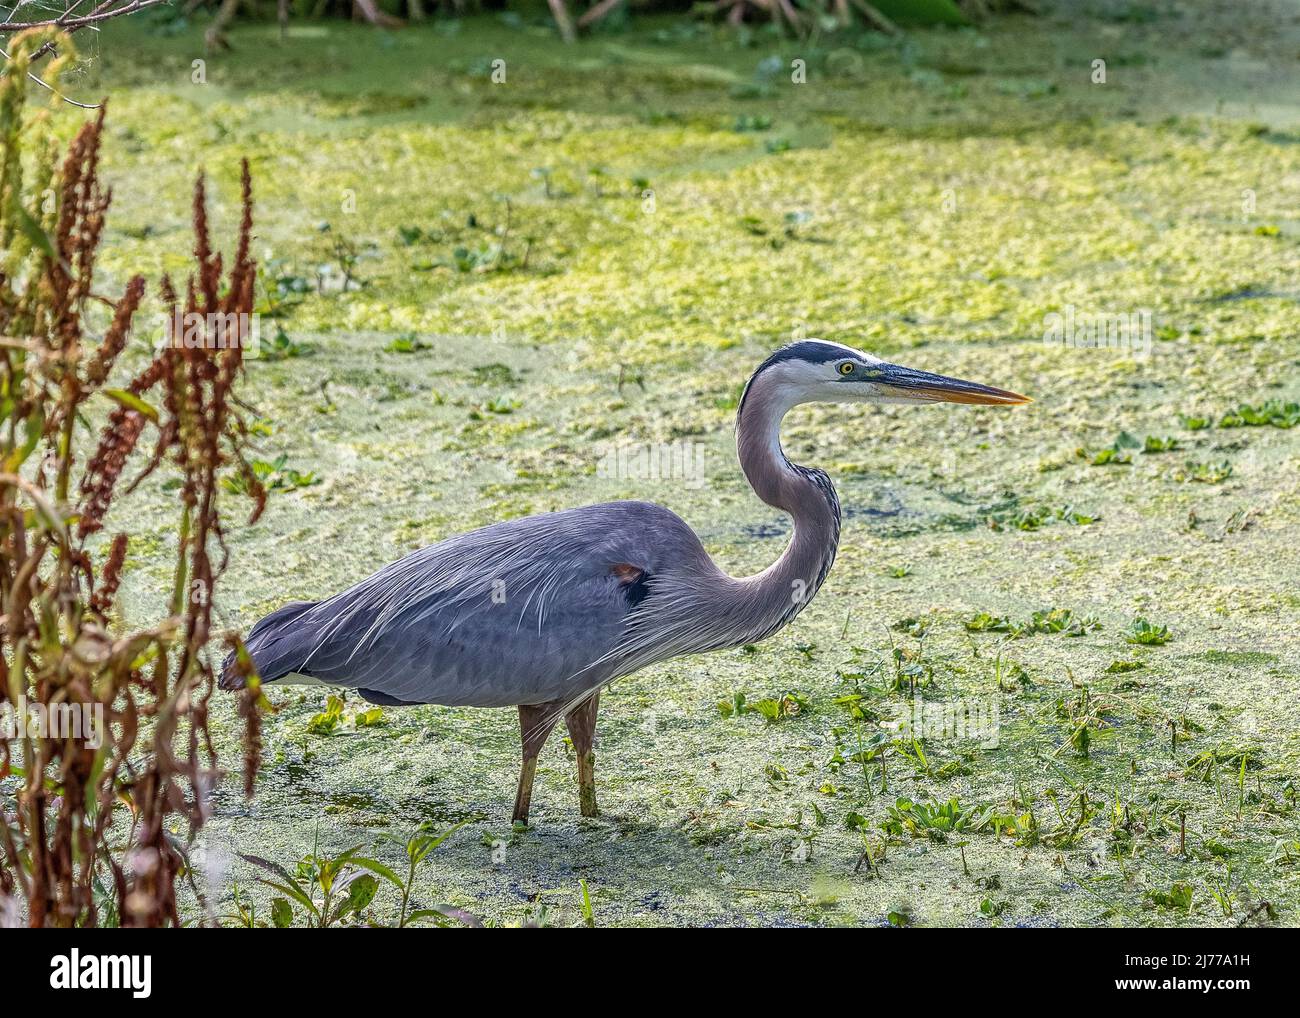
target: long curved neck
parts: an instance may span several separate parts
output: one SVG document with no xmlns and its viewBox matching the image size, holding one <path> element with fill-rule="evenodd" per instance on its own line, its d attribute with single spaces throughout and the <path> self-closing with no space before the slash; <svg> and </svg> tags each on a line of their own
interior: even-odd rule
<svg viewBox="0 0 1300 1018">
<path fill-rule="evenodd" d="M 737 418 L 737 448 L 741 467 L 753 490 L 764 502 L 791 515 L 795 534 L 777 561 L 761 573 L 738 581 L 739 606 L 759 631 L 754 640 L 775 632 L 802 610 L 824 581 L 834 560 L 839 540 L 841 517 L 836 491 L 825 473 L 791 464 L 782 451 L 779 432 L 782 419 L 795 402 L 761 373 L 750 384 Z"/>
</svg>

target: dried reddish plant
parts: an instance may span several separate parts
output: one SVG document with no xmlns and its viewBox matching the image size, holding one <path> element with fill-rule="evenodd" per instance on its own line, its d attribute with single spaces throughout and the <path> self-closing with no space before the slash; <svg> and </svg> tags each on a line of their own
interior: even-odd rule
<svg viewBox="0 0 1300 1018">
<path fill-rule="evenodd" d="M 196 267 L 181 302 L 167 279 L 160 288 L 176 322 L 198 323 L 198 337 L 173 331 L 122 389 L 107 386 L 130 340 L 132 321 L 145 295 L 144 279 L 132 278 L 116 301 L 94 294 L 95 261 L 111 196 L 98 177 L 104 112 L 78 132 L 60 166 L 24 180 L 20 148 L 40 128 L 24 111 L 27 66 L 53 35 L 29 32 L 16 38 L 0 71 L 0 242 L 0 482 L 0 705 L 37 704 L 51 713 L 75 706 L 88 718 L 103 711 L 99 743 L 80 734 L 0 736 L 0 779 L 18 778 L 17 796 L 0 816 L 0 897 L 19 901 L 30 925 L 93 925 L 105 920 L 146 927 L 180 922 L 175 888 L 186 867 L 185 846 L 206 820 L 205 792 L 219 773 L 208 727 L 208 703 L 215 686 L 211 633 L 213 589 L 226 564 L 219 475 L 228 470 L 242 475 L 257 518 L 266 494 L 242 454 L 247 432 L 231 393 L 242 373 L 244 344 L 230 341 L 229 323 L 251 321 L 255 267 L 248 254 L 253 220 L 248 164 L 242 172 L 242 214 L 235 257 L 227 273 L 209 238 L 203 178 L 196 183 L 193 211 Z M 115 501 L 159 470 L 178 477 L 178 552 L 167 614 L 153 626 L 123 635 L 111 623 L 130 541 L 125 532 L 105 544 L 97 534 L 113 522 Z M 250 793 L 257 759 L 259 698 L 255 677 L 240 707 L 247 734 L 246 786 Z M 105 396 L 114 403 L 97 444 L 81 466 L 79 423 L 105 405 Z M 113 306 L 111 321 L 97 343 L 88 328 L 88 305 L 100 300 Z M 237 637 L 227 633 L 219 642 L 247 661 Z M 47 188 L 56 200 L 45 211 L 31 198 Z M 124 489 L 123 476 L 135 464 L 134 478 Z"/>
</svg>

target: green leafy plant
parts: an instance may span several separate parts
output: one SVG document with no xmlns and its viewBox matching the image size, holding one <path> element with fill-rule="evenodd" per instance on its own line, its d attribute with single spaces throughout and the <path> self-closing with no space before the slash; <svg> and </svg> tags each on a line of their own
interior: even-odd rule
<svg viewBox="0 0 1300 1018">
<path fill-rule="evenodd" d="M 258 876 L 258 882 L 282 893 L 285 897 L 272 899 L 272 922 L 279 929 L 293 924 L 295 904 L 300 909 L 308 927 L 325 928 L 359 922 L 361 913 L 373 902 L 378 889 L 378 879 L 366 869 L 383 865 L 359 855 L 362 847 L 358 845 L 332 857 L 321 854 L 318 847 L 300 859 L 292 872 L 276 863 L 251 854 L 240 854 L 244 860 L 272 874 L 271 878 Z"/>
<path fill-rule="evenodd" d="M 1130 632 L 1124 637 L 1127 643 L 1139 645 L 1162 645 L 1169 642 L 1172 637 L 1166 625 L 1154 625 L 1144 618 L 1137 618 L 1132 622 Z"/>
<path fill-rule="evenodd" d="M 1152 889 L 1146 892 L 1146 898 L 1150 903 L 1158 908 L 1175 910 L 1185 912 L 1190 910 L 1194 895 L 1194 890 L 1191 884 L 1184 882 L 1175 882 L 1167 889 Z"/>
<path fill-rule="evenodd" d="M 346 720 L 344 715 L 345 703 L 341 696 L 331 693 L 327 698 L 325 710 L 314 715 L 308 722 L 308 732 L 315 735 L 332 735 L 342 728 Z M 382 726 L 387 723 L 381 706 L 374 706 L 357 712 L 353 717 L 353 726 L 357 729 Z"/>
<path fill-rule="evenodd" d="M 321 482 L 314 472 L 303 473 L 295 469 L 286 467 L 287 455 L 282 455 L 272 462 L 254 458 L 249 464 L 250 473 L 239 473 L 223 479 L 222 484 L 229 491 L 242 494 L 248 492 L 250 483 L 254 479 L 265 491 L 288 491 L 313 486 Z"/>
<path fill-rule="evenodd" d="M 431 345 L 423 340 L 413 333 L 407 333 L 395 338 L 384 347 L 385 352 L 406 354 L 420 352 L 431 349 Z"/>
<path fill-rule="evenodd" d="M 724 700 L 717 703 L 718 710 L 723 718 L 746 714 L 751 709 L 746 702 L 746 698 L 744 692 L 736 691 L 730 700 Z"/>
<path fill-rule="evenodd" d="M 1087 459 L 1091 465 L 1097 466 L 1108 465 L 1127 465 L 1132 463 L 1132 451 L 1143 449 L 1143 443 L 1130 433 L 1122 431 L 1111 445 L 1094 453 L 1089 453 L 1084 449 L 1079 449 L 1077 453 L 1079 457 Z"/>
<path fill-rule="evenodd" d="M 888 835 L 899 836 L 906 833 L 914 837 L 923 837 L 942 843 L 952 833 L 982 830 L 988 826 L 993 816 L 991 807 L 963 807 L 957 797 L 944 801 L 916 802 L 906 798 L 900 798 L 887 808 L 886 818 L 880 826 Z"/>
<path fill-rule="evenodd" d="M 468 417 L 472 420 L 483 420 L 489 415 L 509 415 L 523 406 L 521 401 L 508 396 L 499 396 L 488 400 L 479 407 L 470 410 Z"/>
<path fill-rule="evenodd" d="M 996 616 L 982 612 L 966 620 L 964 626 L 969 632 L 1001 632 L 1009 634 L 1011 638 L 1018 639 L 1038 634 L 1061 634 L 1072 637 L 1082 636 L 1100 629 L 1102 624 L 1093 616 L 1076 616 L 1071 609 L 1053 608 L 1033 612 L 1028 620 L 1017 621 L 1005 616 Z"/>
<path fill-rule="evenodd" d="M 1011 529 L 1022 531 L 1034 531 L 1053 522 L 1063 522 L 1071 525 L 1082 526 L 1090 525 L 1100 518 L 1097 514 L 1087 514 L 1079 512 L 1070 505 L 1056 507 L 1048 506 L 1009 510 L 992 514 L 987 518 L 990 529 L 996 530 Z"/>
<path fill-rule="evenodd" d="M 753 702 L 749 709 L 762 715 L 768 723 L 775 723 L 782 720 L 808 711 L 811 703 L 805 694 L 798 692 L 787 692 L 774 697 L 768 697 Z"/>
<path fill-rule="evenodd" d="M 276 322 L 276 332 L 269 343 L 261 344 L 258 354 L 258 359 L 272 361 L 296 358 L 308 355 L 313 349 L 310 344 L 299 343 L 291 339 L 282 326 Z"/>
<path fill-rule="evenodd" d="M 1202 463 L 1191 461 L 1186 461 L 1181 468 L 1175 469 L 1172 473 L 1173 479 L 1182 482 L 1192 482 L 1214 484 L 1220 483 L 1230 477 L 1233 472 L 1233 466 L 1225 460 L 1218 463 Z"/>
<path fill-rule="evenodd" d="M 595 928 L 595 921 L 594 910 L 590 892 L 587 883 L 585 879 L 580 879 L 579 884 L 581 896 L 581 912 L 584 924 L 589 928 Z"/>
<path fill-rule="evenodd" d="M 992 615 L 986 612 L 980 612 L 965 621 L 964 628 L 971 632 L 1009 632 L 1012 627 L 1009 617 Z"/>
<path fill-rule="evenodd" d="M 330 694 L 327 698 L 326 709 L 312 717 L 308 723 L 308 730 L 311 734 L 320 735 L 330 735 L 340 728 L 344 720 L 344 700 L 338 695 Z"/>
<path fill-rule="evenodd" d="M 1011 905 L 1010 900 L 996 900 L 986 897 L 981 900 L 980 907 L 980 913 L 989 918 L 995 918 L 1003 914 Z"/>
<path fill-rule="evenodd" d="M 1056 608 L 1033 612 L 1029 621 L 1012 626 L 1011 635 L 1016 638 L 1043 633 L 1049 634 L 1059 633 L 1069 637 L 1079 637 L 1102 628 L 1101 622 L 1093 616 L 1076 616 L 1071 609 Z"/>
<path fill-rule="evenodd" d="M 255 855 L 241 854 L 241 858 L 272 876 L 257 878 L 259 882 L 284 895 L 271 900 L 271 924 L 281 928 L 291 926 L 299 915 L 308 928 L 325 928 L 350 925 L 373 925 L 363 915 L 375 900 L 382 879 L 401 893 L 397 925 L 401 929 L 418 920 L 431 919 L 438 925 L 448 925 L 451 919 L 468 926 L 482 925 L 472 916 L 450 905 L 411 910 L 416 873 L 432 852 L 465 823 L 456 825 L 437 835 L 426 821 L 404 840 L 386 834 L 382 840 L 400 847 L 407 859 L 404 877 L 379 860 L 361 854 L 361 844 L 331 857 L 320 852 L 318 836 L 311 852 L 300 859 L 292 871 L 276 863 Z M 252 908 L 241 907 L 238 912 L 241 922 L 253 923 Z"/>
<path fill-rule="evenodd" d="M 996 688 L 1000 691 L 1016 691 L 1034 685 L 1033 681 L 1023 665 L 1017 662 L 1004 659 L 1003 655 L 1000 651 L 995 658 L 994 677 Z"/>
<path fill-rule="evenodd" d="M 1219 428 L 1229 428 L 1270 426 L 1285 429 L 1290 429 L 1300 423 L 1300 403 L 1270 399 L 1258 405 L 1242 404 L 1236 409 L 1225 414 L 1219 421 Z"/>
<path fill-rule="evenodd" d="M 446 905 L 425 909 L 410 910 L 410 905 L 417 872 L 433 851 L 464 825 L 463 821 L 439 834 L 432 833 L 432 826 L 427 822 L 421 824 L 413 834 L 404 840 L 385 835 L 384 840 L 400 847 L 405 855 L 407 867 L 405 877 L 401 877 L 390 868 L 373 860 L 357 860 L 357 865 L 365 865 L 395 887 L 401 896 L 397 927 L 402 928 L 417 920 L 428 919 L 442 926 L 449 917 L 474 924 L 465 913 Z M 583 893 L 586 898 L 586 887 L 584 882 Z"/>
</svg>

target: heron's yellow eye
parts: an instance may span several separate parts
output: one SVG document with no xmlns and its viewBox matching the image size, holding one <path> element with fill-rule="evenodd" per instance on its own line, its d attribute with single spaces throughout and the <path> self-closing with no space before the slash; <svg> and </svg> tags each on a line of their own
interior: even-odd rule
<svg viewBox="0 0 1300 1018">
<path fill-rule="evenodd" d="M 840 364 L 838 369 L 840 374 L 846 376 L 852 374 L 854 370 L 854 365 L 850 362 L 844 362 Z"/>
</svg>

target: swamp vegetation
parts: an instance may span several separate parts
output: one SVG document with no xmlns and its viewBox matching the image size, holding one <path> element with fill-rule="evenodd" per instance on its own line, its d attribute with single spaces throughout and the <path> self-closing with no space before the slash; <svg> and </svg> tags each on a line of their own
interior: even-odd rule
<svg viewBox="0 0 1300 1018">
<path fill-rule="evenodd" d="M 242 628 L 289 599 L 320 599 L 417 547 L 498 519 L 617 498 L 650 498 L 681 514 L 731 573 L 757 572 L 780 553 L 789 523 L 753 498 L 736 466 L 730 430 L 741 386 L 766 353 L 800 335 L 843 341 L 905 364 L 1009 387 L 1037 400 L 1011 413 L 958 407 L 802 408 L 786 420 L 787 455 L 832 474 L 847 516 L 839 557 L 824 589 L 795 623 L 762 646 L 664 664 L 618 682 L 603 697 L 597 749 L 602 818 L 579 817 L 572 751 L 556 736 L 541 758 L 529 830 L 509 825 L 518 749 L 514 712 L 433 707 L 382 709 L 306 687 L 269 688 L 255 796 L 242 793 L 239 700 L 214 695 L 207 724 L 227 773 L 190 857 L 210 911 L 230 922 L 459 922 L 624 925 L 1294 925 L 1300 905 L 1300 558 L 1295 547 L 1300 514 L 1300 114 L 1295 105 L 1297 24 L 1287 5 L 1096 3 L 1084 13 L 1000 17 L 980 27 L 791 39 L 674 19 L 640 19 L 562 50 L 550 33 L 482 15 L 390 32 L 336 22 L 241 25 L 230 53 L 206 54 L 202 26 L 128 18 L 87 39 L 63 87 L 80 100 L 108 96 L 103 173 L 114 193 L 98 267 L 104 291 L 188 269 L 191 183 L 204 166 L 215 236 L 234 237 L 240 220 L 240 158 L 255 179 L 260 356 L 246 365 L 252 476 L 226 475 L 227 495 L 265 485 L 269 503 L 253 525 L 227 528 L 230 564 L 215 594 L 212 628 Z M 133 626 L 164 611 L 176 571 L 175 493 L 160 473 L 137 491 L 113 624 Z M 1118 349 L 1044 339 L 1065 315 L 1132 314 L 1145 341 Z M 914 737 L 917 704 L 969 706 L 997 719 L 995 738 Z M 607 468 L 611 452 L 686 443 L 700 476 L 637 476 Z M 352 903 L 320 905 L 329 881 L 365 872 Z M 138 369 L 153 353 L 144 328 L 122 362 Z M 86 114 L 64 107 L 54 122 L 70 138 Z M 182 917 L 198 923 L 205 911 L 187 890 Z"/>
</svg>

